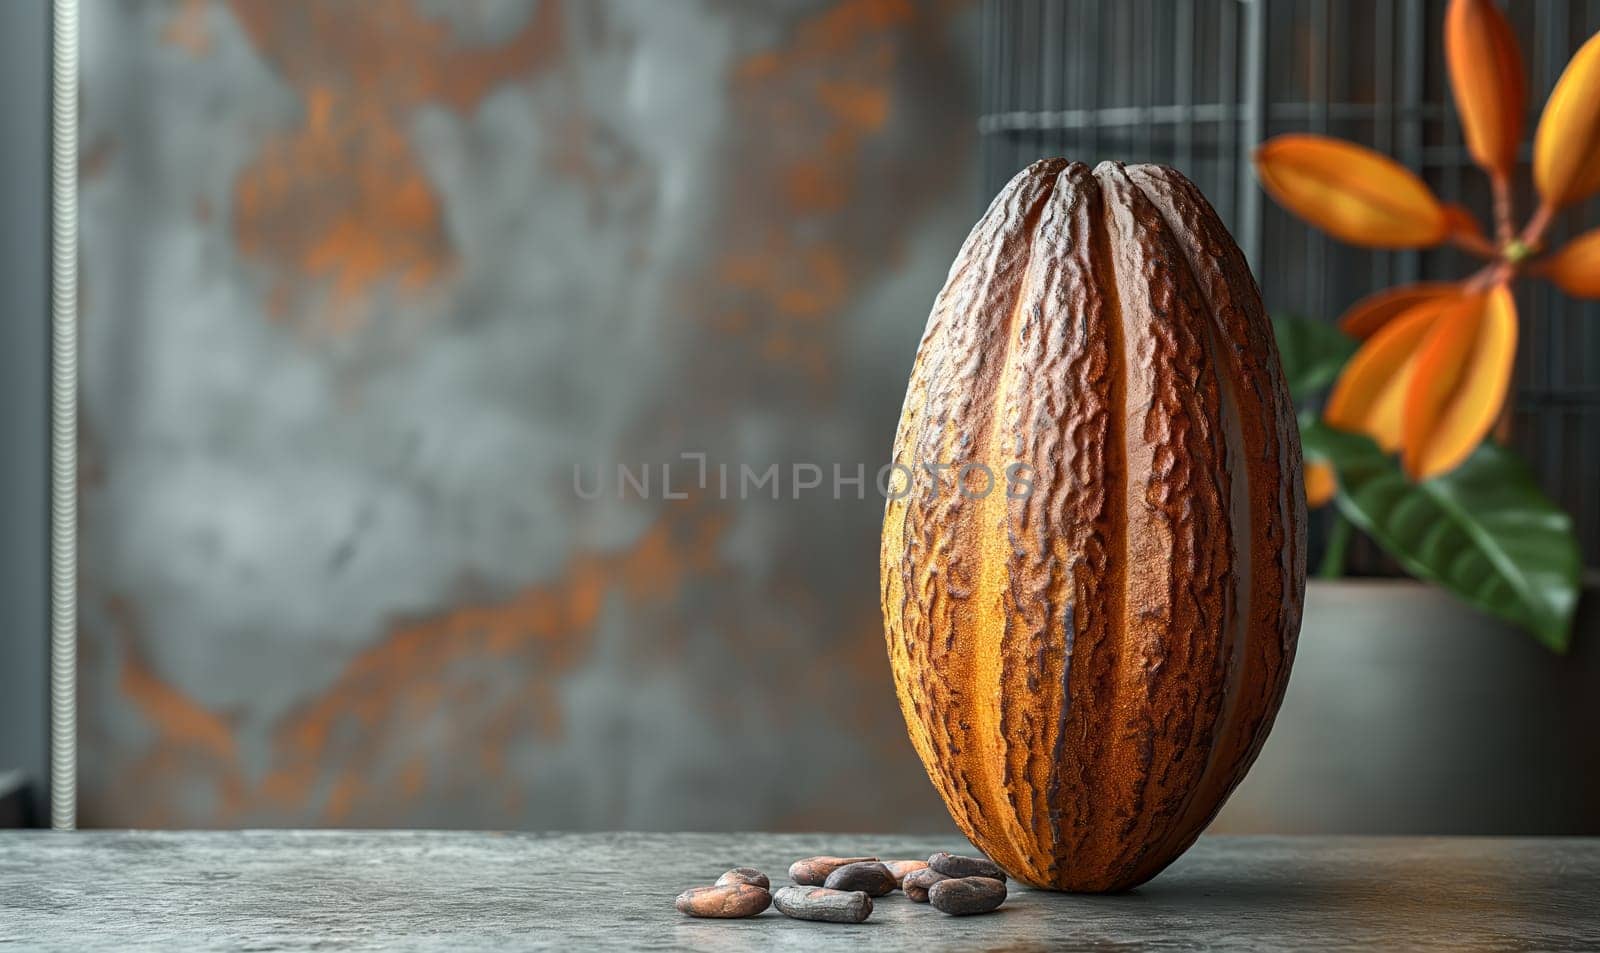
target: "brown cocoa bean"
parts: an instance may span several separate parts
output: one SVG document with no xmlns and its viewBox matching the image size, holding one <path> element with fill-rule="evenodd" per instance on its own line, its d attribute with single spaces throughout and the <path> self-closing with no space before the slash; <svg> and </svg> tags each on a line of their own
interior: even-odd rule
<svg viewBox="0 0 1600 953">
<path fill-rule="evenodd" d="M 825 888 L 846 891 L 859 890 L 874 898 L 886 895 L 896 889 L 897 885 L 894 876 L 883 863 L 875 861 L 867 861 L 847 864 L 837 868 L 829 874 L 824 883 Z"/>
<path fill-rule="evenodd" d="M 849 857 L 815 856 L 796 861 L 789 869 L 789 876 L 797 884 L 815 886 L 823 886 L 829 874 L 839 867 L 852 863 L 876 861 L 877 857 Z"/>
<path fill-rule="evenodd" d="M 870 917 L 873 907 L 872 899 L 863 891 L 840 891 L 821 887 L 796 885 L 779 888 L 773 895 L 773 904 L 784 915 L 797 919 L 843 923 L 859 923 Z"/>
<path fill-rule="evenodd" d="M 951 879 L 927 866 L 908 873 L 902 881 L 901 888 L 908 898 L 916 902 L 926 903 L 929 899 L 929 889 L 935 884 L 944 880 Z"/>
<path fill-rule="evenodd" d="M 998 908 L 1006 898 L 1007 890 L 1005 882 L 987 877 L 970 876 L 942 880 L 932 885 L 928 891 L 929 901 L 934 908 L 949 915 L 958 916 L 985 913 Z"/>
<path fill-rule="evenodd" d="M 770 890 L 770 880 L 766 875 L 756 868 L 745 866 L 730 869 L 720 876 L 715 882 L 715 886 L 725 886 L 733 884 L 746 884 Z"/>
<path fill-rule="evenodd" d="M 894 861 L 885 861 L 884 863 L 896 880 L 897 886 L 902 883 L 906 875 L 920 869 L 925 869 L 929 866 L 925 861 L 915 860 L 898 860 Z"/>
<path fill-rule="evenodd" d="M 951 878 L 982 877 L 998 880 L 1003 882 L 1007 880 L 1007 875 L 999 866 L 987 858 L 957 855 L 944 852 L 938 852 L 931 855 L 928 860 L 928 866 Z"/>
<path fill-rule="evenodd" d="M 692 888 L 678 895 L 675 904 L 678 911 L 691 917 L 710 918 L 739 918 L 750 917 L 760 914 L 772 903 L 771 893 L 764 888 L 748 884 L 738 883 L 726 885 Z"/>
</svg>

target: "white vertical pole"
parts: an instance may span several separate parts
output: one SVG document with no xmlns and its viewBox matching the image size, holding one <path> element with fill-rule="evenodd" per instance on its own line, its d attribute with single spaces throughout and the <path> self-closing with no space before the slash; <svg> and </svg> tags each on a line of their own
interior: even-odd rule
<svg viewBox="0 0 1600 953">
<path fill-rule="evenodd" d="M 77 489 L 77 341 L 78 35 L 78 0 L 54 0 L 53 30 L 51 319 L 52 327 L 51 426 L 51 654 L 51 767 L 50 792 L 52 828 L 69 831 L 76 827 Z"/>
<path fill-rule="evenodd" d="M 1238 221 L 1235 231 L 1239 244 L 1259 282 L 1262 268 L 1262 218 L 1261 191 L 1255 180 L 1253 166 L 1249 157 L 1265 137 L 1267 126 L 1266 59 L 1269 52 L 1266 41 L 1267 19 L 1266 0 L 1249 0 L 1246 5 L 1246 34 L 1244 52 L 1245 73 L 1242 92 L 1245 103 L 1243 142 L 1238 172 Z"/>
</svg>

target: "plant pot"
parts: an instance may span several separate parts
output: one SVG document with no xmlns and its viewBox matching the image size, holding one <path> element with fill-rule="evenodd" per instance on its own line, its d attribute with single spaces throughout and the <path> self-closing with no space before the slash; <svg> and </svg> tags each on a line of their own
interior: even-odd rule
<svg viewBox="0 0 1600 953">
<path fill-rule="evenodd" d="M 1600 834 L 1600 592 L 1585 591 L 1569 653 L 1560 657 L 1539 646 L 1530 636 L 1464 605 L 1442 591 L 1408 580 L 1311 581 L 1299 645 L 1284 704 L 1260 757 L 1210 829 L 1217 832 L 1564 834 Z"/>
</svg>

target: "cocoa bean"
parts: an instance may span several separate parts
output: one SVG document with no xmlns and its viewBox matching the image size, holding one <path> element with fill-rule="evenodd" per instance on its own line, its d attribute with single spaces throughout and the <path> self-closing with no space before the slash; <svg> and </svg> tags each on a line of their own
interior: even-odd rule
<svg viewBox="0 0 1600 953">
<path fill-rule="evenodd" d="M 734 884 L 746 884 L 766 889 L 770 889 L 770 880 L 766 875 L 756 868 L 745 866 L 730 869 L 720 876 L 715 882 L 716 886 L 724 886 Z"/>
<path fill-rule="evenodd" d="M 932 885 L 928 891 L 929 901 L 933 907 L 948 915 L 959 916 L 990 912 L 1000 906 L 1007 894 L 1006 882 L 986 877 L 970 876 L 942 880 Z"/>
<path fill-rule="evenodd" d="M 812 886 L 796 885 L 779 888 L 773 895 L 773 904 L 784 915 L 797 919 L 843 923 L 860 923 L 869 917 L 873 908 L 872 899 L 863 891 L 842 891 Z"/>
<path fill-rule="evenodd" d="M 789 876 L 797 884 L 815 886 L 823 886 L 829 874 L 839 867 L 852 863 L 876 861 L 877 857 L 849 857 L 815 856 L 796 861 L 789 869 Z"/>
<path fill-rule="evenodd" d="M 738 883 L 726 885 L 692 888 L 678 895 L 675 904 L 678 911 L 691 917 L 708 918 L 738 918 L 751 917 L 762 913 L 772 902 L 771 894 L 764 888 L 748 884 Z"/>
<path fill-rule="evenodd" d="M 938 852 L 931 855 L 928 860 L 928 866 L 951 878 L 983 877 L 1004 882 L 1008 877 L 999 866 L 987 858 L 956 855 L 945 852 Z"/>
<path fill-rule="evenodd" d="M 867 861 L 847 864 L 837 868 L 830 873 L 824 882 L 824 886 L 829 889 L 848 891 L 860 890 L 872 897 L 880 897 L 886 895 L 896 889 L 897 884 L 894 876 L 887 866 L 877 861 Z"/>
<path fill-rule="evenodd" d="M 916 902 L 924 903 L 929 901 L 929 890 L 934 884 L 950 878 L 929 867 L 924 867 L 907 874 L 902 881 L 901 888 L 907 897 Z"/>
<path fill-rule="evenodd" d="M 925 869 L 929 866 L 925 861 L 915 860 L 899 860 L 895 861 L 885 861 L 884 863 L 896 880 L 897 885 L 902 883 L 906 875 L 920 869 Z"/>
</svg>

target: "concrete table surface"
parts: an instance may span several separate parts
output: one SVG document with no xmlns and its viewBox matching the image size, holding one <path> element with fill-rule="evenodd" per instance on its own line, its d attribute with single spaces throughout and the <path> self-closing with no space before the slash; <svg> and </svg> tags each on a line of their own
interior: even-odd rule
<svg viewBox="0 0 1600 953">
<path fill-rule="evenodd" d="M 1594 949 L 1600 946 L 1600 839 L 1207 837 L 1155 881 L 1122 896 L 1075 896 L 1017 888 L 996 914 L 954 919 L 896 893 L 879 900 L 868 923 L 850 926 L 789 920 L 773 910 L 747 921 L 692 920 L 676 913 L 672 900 L 683 888 L 709 883 L 731 865 L 756 865 L 781 884 L 793 859 L 820 853 L 921 857 L 939 849 L 971 850 L 942 837 L 734 834 L 532 834 L 461 832 L 12 832 L 0 832 L 0 947 L 80 950 L 253 950 L 398 949 L 403 950 L 634 949 L 936 950 L 1377 948 L 1382 949 Z"/>
</svg>

